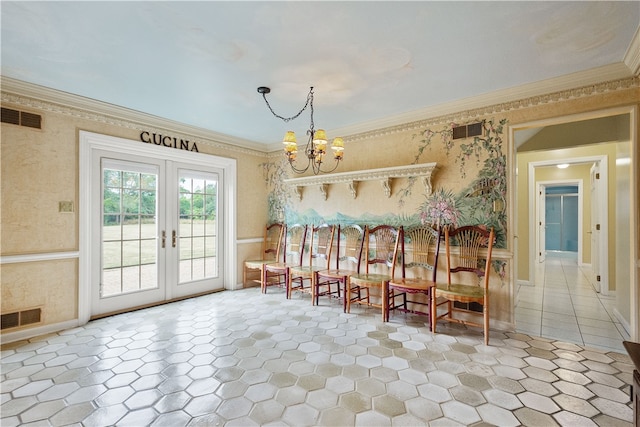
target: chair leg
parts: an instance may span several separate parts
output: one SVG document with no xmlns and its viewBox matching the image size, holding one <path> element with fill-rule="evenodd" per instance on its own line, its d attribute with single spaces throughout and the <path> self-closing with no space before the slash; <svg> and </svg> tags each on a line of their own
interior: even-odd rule
<svg viewBox="0 0 640 427">
<path fill-rule="evenodd" d="M 484 327 L 484 341 L 485 345 L 489 346 L 489 314 L 488 305 L 486 299 L 485 300 L 483 305 Z"/>
<path fill-rule="evenodd" d="M 340 296 L 340 283 L 342 283 L 345 288 L 344 287 L 343 298 L 343 312 L 347 313 L 346 312 L 347 306 L 347 295 L 348 289 L 347 291 L 348 281 L 348 277 L 344 276 L 337 285 L 338 291 L 338 296 Z"/>
<path fill-rule="evenodd" d="M 288 286 L 290 277 L 290 273 L 288 267 L 285 271 L 284 275 L 285 293 L 286 299 L 288 299 L 290 298 L 290 294 L 288 294 L 289 287 Z"/>
<path fill-rule="evenodd" d="M 350 281 L 351 280 L 347 279 L 345 289 L 345 300 L 346 304 L 345 311 L 346 313 L 350 313 L 351 301 L 351 288 Z"/>
<path fill-rule="evenodd" d="M 383 322 L 387 322 L 388 321 L 389 311 L 389 301 L 388 282 L 384 282 L 382 285 L 381 296 L 381 301 L 383 305 L 382 307 L 383 313 Z"/>
<path fill-rule="evenodd" d="M 381 285 L 381 301 L 382 309 L 381 307 L 382 313 L 382 321 L 385 322 L 388 320 L 388 297 L 387 292 L 388 286 L 388 282 L 382 282 Z"/>
<path fill-rule="evenodd" d="M 430 320 L 431 327 L 431 331 L 434 335 L 436 332 L 437 315 L 437 311 L 436 294 L 435 289 L 433 289 L 432 288 L 430 297 L 431 299 L 431 308 L 430 306 L 431 311 Z"/>
<path fill-rule="evenodd" d="M 312 305 L 314 305 L 314 306 L 318 304 L 318 276 L 314 271 L 313 275 L 312 286 L 313 287 L 312 294 Z"/>
</svg>

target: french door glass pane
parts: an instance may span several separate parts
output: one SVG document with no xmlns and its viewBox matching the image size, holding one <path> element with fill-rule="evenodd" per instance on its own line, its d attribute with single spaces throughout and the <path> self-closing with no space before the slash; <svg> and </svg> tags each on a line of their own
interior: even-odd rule
<svg viewBox="0 0 640 427">
<path fill-rule="evenodd" d="M 156 214 L 157 210 L 157 174 L 123 170 L 103 168 L 102 275 L 101 297 L 105 297 L 157 288 L 157 246 L 156 242 L 157 230 Z"/>
<path fill-rule="evenodd" d="M 217 238 L 217 203 L 218 183 L 214 176 L 195 176 L 191 174 L 180 174 L 179 240 L 179 251 L 180 255 L 179 272 L 179 282 L 181 283 L 214 277 L 218 277 L 218 264 L 216 259 L 215 242 Z"/>
</svg>

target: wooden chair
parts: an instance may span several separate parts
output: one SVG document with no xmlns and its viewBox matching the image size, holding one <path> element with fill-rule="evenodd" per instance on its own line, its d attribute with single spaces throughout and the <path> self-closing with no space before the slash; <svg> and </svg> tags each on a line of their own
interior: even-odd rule
<svg viewBox="0 0 640 427">
<path fill-rule="evenodd" d="M 365 271 L 348 276 L 346 290 L 346 313 L 350 312 L 351 304 L 355 303 L 380 308 L 383 321 L 386 320 L 388 310 L 387 306 L 388 298 L 384 292 L 388 281 L 392 279 L 397 256 L 398 240 L 402 234 L 401 228 L 388 225 L 381 225 L 371 228 L 365 226 L 364 245 L 364 263 L 360 263 L 359 272 L 363 265 Z M 381 273 L 375 273 L 369 270 L 371 266 L 377 267 L 386 266 L 388 270 Z M 372 287 L 378 290 L 379 303 L 371 300 L 371 296 Z"/>
<path fill-rule="evenodd" d="M 455 229 L 445 229 L 445 240 L 447 267 L 447 282 L 437 284 L 432 294 L 431 313 L 432 330 L 435 334 L 437 320 L 441 318 L 450 321 L 483 328 L 485 345 L 489 344 L 489 281 L 492 250 L 495 238 L 494 229 L 487 230 L 484 226 L 465 226 Z M 477 303 L 483 305 L 483 322 L 481 323 L 470 320 L 472 312 L 454 306 L 454 302 L 465 303 Z M 478 284 L 460 283 L 453 283 L 451 279 L 452 272 L 459 274 L 467 272 L 473 275 Z M 436 302 L 437 298 L 442 298 L 446 300 L 447 312 L 438 316 Z M 456 264 L 452 257 L 452 245 L 458 246 L 458 253 L 455 257 Z M 464 312 L 465 318 L 452 316 L 457 312 Z M 484 248 L 486 248 L 486 253 L 482 253 Z"/>
<path fill-rule="evenodd" d="M 243 274 L 243 287 L 247 287 L 247 283 L 248 277 L 251 272 L 257 272 L 260 277 L 251 281 L 261 285 L 262 277 L 262 268 L 265 263 L 274 262 L 278 261 L 280 254 L 284 232 L 284 225 L 281 223 L 273 223 L 265 227 L 262 244 L 261 259 L 249 260 L 244 261 Z"/>
<path fill-rule="evenodd" d="M 400 243 L 402 278 L 392 278 L 388 283 L 386 293 L 388 300 L 388 308 L 385 321 L 389 321 L 389 312 L 394 309 L 407 313 L 430 316 L 431 294 L 436 282 L 437 266 L 441 234 L 439 229 L 437 230 L 428 225 L 421 225 L 410 228 L 403 232 L 403 239 Z M 406 277 L 407 270 L 411 273 L 411 277 Z M 415 296 L 424 295 L 421 299 Z M 402 299 L 398 304 L 397 298 Z M 431 328 L 431 321 L 428 322 Z"/>
<path fill-rule="evenodd" d="M 269 286 L 279 286 L 286 290 L 289 274 L 289 268 L 292 266 L 300 266 L 302 263 L 302 258 L 307 232 L 307 225 L 295 224 L 296 225 L 286 226 L 285 233 L 284 251 L 283 262 L 278 262 L 266 263 L 263 265 L 261 286 L 262 293 L 266 293 Z"/>
<path fill-rule="evenodd" d="M 346 287 L 348 284 L 348 277 L 353 274 L 357 274 L 361 256 L 363 244 L 364 231 L 362 227 L 355 225 L 338 225 L 338 239 L 336 253 L 336 268 L 314 272 L 314 288 L 315 304 L 318 304 L 320 296 L 327 296 L 337 298 L 343 300 L 343 309 L 346 313 L 346 298 L 341 297 L 341 292 L 344 297 Z"/>
<path fill-rule="evenodd" d="M 308 265 L 290 266 L 287 289 L 287 298 L 290 298 L 293 291 L 298 291 L 311 294 L 313 304 L 315 305 L 314 290 L 315 289 L 313 281 L 315 276 L 313 272 L 329 269 L 334 237 L 334 232 L 335 228 L 333 225 L 323 224 L 316 227 L 311 226 L 311 236 L 308 253 Z"/>
</svg>

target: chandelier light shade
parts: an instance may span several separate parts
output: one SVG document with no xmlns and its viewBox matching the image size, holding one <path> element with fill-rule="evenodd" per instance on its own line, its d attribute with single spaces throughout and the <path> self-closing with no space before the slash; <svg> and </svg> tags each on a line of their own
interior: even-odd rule
<svg viewBox="0 0 640 427">
<path fill-rule="evenodd" d="M 333 159 L 335 163 L 332 168 L 328 169 L 324 167 L 327 151 L 328 138 L 324 129 L 314 129 L 313 87 L 311 87 L 305 104 L 301 110 L 295 115 L 291 117 L 283 117 L 275 113 L 273 109 L 266 98 L 266 94 L 270 93 L 270 88 L 266 87 L 260 87 L 256 90 L 262 94 L 266 104 L 273 115 L 278 118 L 286 122 L 293 120 L 300 116 L 309 106 L 310 110 L 310 126 L 307 132 L 308 138 L 303 153 L 304 158 L 301 160 L 302 166 L 298 166 L 298 162 L 297 157 L 298 151 L 297 139 L 294 131 L 287 131 L 283 139 L 284 149 L 284 153 L 292 169 L 296 173 L 305 173 L 310 168 L 315 175 L 322 173 L 328 173 L 334 171 L 338 166 L 344 155 L 344 142 L 342 137 L 335 137 L 331 144 Z M 307 163 L 304 165 L 305 159 Z"/>
</svg>

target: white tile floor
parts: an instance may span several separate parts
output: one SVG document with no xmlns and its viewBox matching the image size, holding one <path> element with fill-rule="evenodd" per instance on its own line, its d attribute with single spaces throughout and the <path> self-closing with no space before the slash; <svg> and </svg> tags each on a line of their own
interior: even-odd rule
<svg viewBox="0 0 640 427">
<path fill-rule="evenodd" d="M 537 265 L 535 286 L 518 285 L 515 312 L 517 332 L 559 340 L 625 353 L 621 342 L 630 338 L 614 315 L 615 297 L 604 296 L 596 292 L 590 278 L 590 267 L 579 266 L 575 256 L 570 253 L 547 253 L 546 261 Z"/>
<path fill-rule="evenodd" d="M 381 322 L 379 310 L 356 307 L 347 315 L 339 302 L 324 300 L 312 307 L 309 296 L 296 293 L 287 301 L 282 290 L 271 290 L 264 296 L 256 287 L 237 291 L 227 291 L 93 321 L 77 328 L 2 346 L 0 357 L 0 425 L 9 426 L 235 426 L 565 426 L 631 426 L 633 411 L 628 400 L 633 367 L 628 355 L 525 334 L 491 331 L 490 346 L 484 346 L 481 329 L 441 324 L 436 335 L 429 332 L 427 317 L 394 313 L 388 323 Z"/>
</svg>

